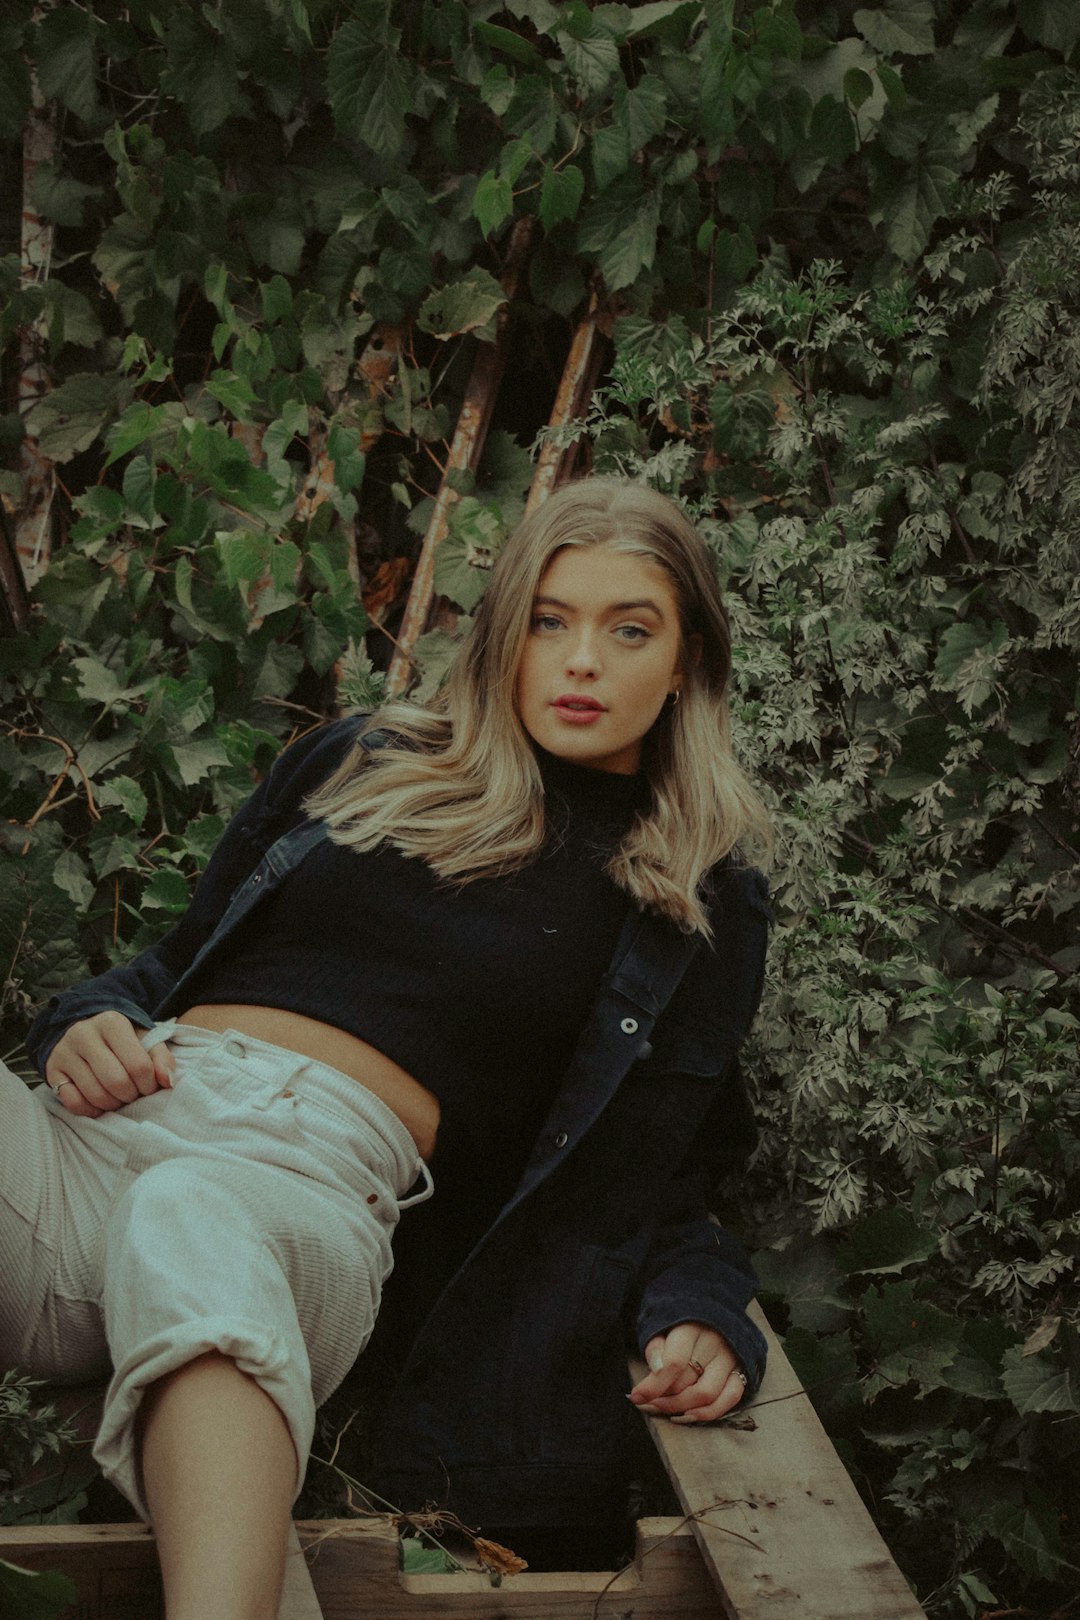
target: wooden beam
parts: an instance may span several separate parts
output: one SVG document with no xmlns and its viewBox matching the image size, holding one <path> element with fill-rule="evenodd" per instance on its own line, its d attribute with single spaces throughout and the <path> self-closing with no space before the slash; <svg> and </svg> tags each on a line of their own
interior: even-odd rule
<svg viewBox="0 0 1080 1620">
<path fill-rule="evenodd" d="M 645 1420 L 712 1573 L 728 1620 L 925 1620 L 925 1616 L 866 1509 L 782 1349 L 758 1306 L 751 1313 L 769 1341 L 768 1373 L 758 1397 L 734 1422 L 697 1428 L 674 1425 L 659 1417 Z M 634 1379 L 644 1375 L 644 1364 L 633 1364 Z"/>
<path fill-rule="evenodd" d="M 507 311 L 505 306 L 498 314 L 496 342 L 479 344 L 451 443 L 445 468 L 418 560 L 406 608 L 387 676 L 387 696 L 401 696 L 407 689 L 414 671 L 413 646 L 426 629 L 434 598 L 435 553 L 447 533 L 449 511 L 458 498 L 451 486 L 450 474 L 475 468 L 480 461 L 506 360 L 506 333 Z M 501 281 L 508 300 L 514 298 L 536 221 L 529 215 L 515 224 Z"/>
<path fill-rule="evenodd" d="M 590 295 L 586 314 L 577 326 L 548 423 L 549 429 L 559 430 L 582 414 L 592 393 L 599 367 L 600 347 L 598 340 L 598 296 L 595 288 Z M 569 475 L 576 457 L 576 445 L 561 447 L 551 440 L 546 440 L 540 451 L 526 506 L 527 516 Z"/>
<path fill-rule="evenodd" d="M 691 1530 L 681 1519 L 650 1519 L 639 1521 L 635 1561 L 622 1572 L 531 1572 L 505 1577 L 497 1587 L 482 1573 L 406 1576 L 400 1572 L 398 1530 L 387 1519 L 300 1522 L 290 1549 L 280 1620 L 461 1620 L 636 1620 L 722 1620 L 722 1610 Z M 0 1529 L 0 1557 L 29 1567 L 60 1570 L 76 1582 L 77 1606 L 60 1620 L 161 1620 L 162 1609 L 154 1541 L 146 1526 L 128 1524 L 107 1526 L 25 1526 Z"/>
</svg>

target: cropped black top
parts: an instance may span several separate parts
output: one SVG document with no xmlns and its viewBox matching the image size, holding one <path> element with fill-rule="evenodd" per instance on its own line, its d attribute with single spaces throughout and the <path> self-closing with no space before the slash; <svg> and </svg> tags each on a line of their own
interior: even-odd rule
<svg viewBox="0 0 1080 1620">
<path fill-rule="evenodd" d="M 440 1098 L 440 1159 L 447 1150 L 483 1152 L 488 1179 L 492 1143 L 506 1158 L 497 1182 L 511 1186 L 557 1089 L 614 947 L 629 901 L 603 870 L 607 858 L 650 796 L 645 779 L 589 770 L 540 753 L 548 833 L 541 856 L 522 871 L 454 886 L 442 882 L 425 862 L 386 846 L 361 854 L 324 840 L 238 928 L 227 951 L 214 954 L 189 985 L 189 1005 L 229 1003 L 267 1005 L 297 1012 L 348 1031 L 379 1049 Z"/>
</svg>

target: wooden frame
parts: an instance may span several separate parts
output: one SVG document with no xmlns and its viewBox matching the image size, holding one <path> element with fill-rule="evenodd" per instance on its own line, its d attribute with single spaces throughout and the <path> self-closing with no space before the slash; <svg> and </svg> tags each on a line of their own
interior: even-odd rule
<svg viewBox="0 0 1080 1620">
<path fill-rule="evenodd" d="M 754 1306 L 751 1313 L 770 1341 L 769 1370 L 757 1399 L 733 1421 L 695 1430 L 645 1418 L 686 1516 L 639 1521 L 635 1561 L 619 1574 L 568 1572 L 507 1576 L 496 1588 L 484 1574 L 405 1575 L 400 1572 L 397 1530 L 386 1519 L 307 1521 L 296 1526 L 280 1620 L 564 1620 L 926 1620 L 880 1536 L 763 1314 Z M 76 1582 L 79 1601 L 66 1620 L 159 1620 L 160 1594 L 152 1533 L 143 1526 L 129 1525 L 0 1527 L 0 1557 L 32 1568 L 61 1570 Z"/>
</svg>

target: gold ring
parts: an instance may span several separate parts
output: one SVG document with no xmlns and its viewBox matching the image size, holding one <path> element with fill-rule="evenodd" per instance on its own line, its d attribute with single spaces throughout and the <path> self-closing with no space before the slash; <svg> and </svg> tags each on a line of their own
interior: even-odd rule
<svg viewBox="0 0 1080 1620">
<path fill-rule="evenodd" d="M 705 1369 L 702 1363 L 694 1358 L 690 1358 L 688 1364 L 698 1377 L 704 1374 Z"/>
</svg>

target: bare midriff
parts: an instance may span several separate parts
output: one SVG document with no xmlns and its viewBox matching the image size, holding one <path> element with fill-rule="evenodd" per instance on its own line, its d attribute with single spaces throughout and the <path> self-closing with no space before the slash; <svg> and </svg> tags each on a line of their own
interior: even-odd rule
<svg viewBox="0 0 1080 1620">
<path fill-rule="evenodd" d="M 426 1161 L 433 1155 L 440 1116 L 439 1099 L 396 1063 L 368 1043 L 350 1033 L 301 1014 L 277 1008 L 242 1004 L 198 1005 L 181 1014 L 176 1021 L 220 1032 L 232 1029 L 331 1066 L 369 1089 L 397 1115 L 413 1137 L 421 1157 Z"/>
</svg>

